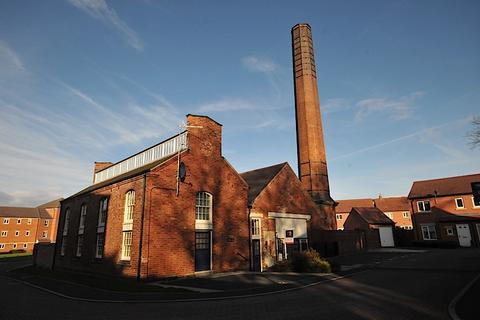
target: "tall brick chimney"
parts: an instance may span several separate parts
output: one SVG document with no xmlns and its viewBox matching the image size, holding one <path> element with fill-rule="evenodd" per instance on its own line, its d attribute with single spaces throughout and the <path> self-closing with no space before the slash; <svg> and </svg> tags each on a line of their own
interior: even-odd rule
<svg viewBox="0 0 480 320">
<path fill-rule="evenodd" d="M 311 27 L 307 24 L 303 23 L 294 26 L 291 31 L 292 37 L 293 70 L 294 80 L 297 136 L 297 152 L 299 173 L 299 177 L 305 190 L 309 192 L 315 202 L 320 205 L 334 206 L 335 204 L 330 194 L 327 167 L 319 100 L 314 53 L 311 31 Z"/>
</svg>

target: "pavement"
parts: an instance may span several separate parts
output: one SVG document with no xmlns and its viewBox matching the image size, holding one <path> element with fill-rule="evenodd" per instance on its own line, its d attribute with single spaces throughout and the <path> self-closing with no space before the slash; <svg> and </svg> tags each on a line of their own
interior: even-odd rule
<svg viewBox="0 0 480 320">
<path fill-rule="evenodd" d="M 202 277 L 164 280 L 151 285 L 172 286 L 193 290 L 161 296 L 157 293 L 118 293 L 65 283 L 34 285 L 6 277 L 5 270 L 13 267 L 14 263 L 0 263 L 0 319 L 50 319 L 60 317 L 71 319 L 130 319 L 134 317 L 145 319 L 196 319 L 200 317 L 215 319 L 295 319 L 299 318 L 306 319 L 450 319 L 448 307 L 451 302 L 480 272 L 480 249 L 435 249 L 426 251 L 369 252 L 364 254 L 336 257 L 334 262 L 344 270 L 331 274 L 228 273 Z M 455 309 L 460 319 L 477 319 L 471 311 L 480 295 L 480 284 L 476 283 L 459 298 Z M 54 289 L 55 293 L 46 290 Z"/>
</svg>

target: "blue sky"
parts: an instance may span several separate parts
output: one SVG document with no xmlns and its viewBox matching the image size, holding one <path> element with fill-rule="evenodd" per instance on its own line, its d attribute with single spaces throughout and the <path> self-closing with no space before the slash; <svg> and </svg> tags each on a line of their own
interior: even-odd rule
<svg viewBox="0 0 480 320">
<path fill-rule="evenodd" d="M 290 28 L 298 22 L 307 22 L 312 26 L 331 189 L 334 199 L 398 195 L 406 195 L 414 180 L 480 172 L 480 150 L 469 150 L 466 137 L 472 116 L 480 114 L 480 1 L 145 1 L 66 0 L 62 1 L 0 1 L 0 205 L 36 205 L 60 196 L 67 196 L 91 184 L 93 161 L 117 161 L 176 133 L 186 113 L 206 114 L 223 124 L 223 153 L 239 172 L 286 161 L 296 170 L 296 142 L 291 61 Z"/>
</svg>

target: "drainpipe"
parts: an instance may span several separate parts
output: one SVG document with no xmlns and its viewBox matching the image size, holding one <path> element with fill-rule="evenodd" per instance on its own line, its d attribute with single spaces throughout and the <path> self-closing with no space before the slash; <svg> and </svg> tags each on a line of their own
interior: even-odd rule
<svg viewBox="0 0 480 320">
<path fill-rule="evenodd" d="M 142 258 L 143 238 L 144 218 L 146 191 L 146 181 L 147 173 L 144 173 L 143 178 L 143 185 L 142 200 L 141 221 L 140 232 L 139 249 L 139 253 L 137 269 L 137 275 L 136 280 L 140 282 L 141 276 L 141 266 Z"/>
<path fill-rule="evenodd" d="M 251 246 L 252 246 L 251 236 L 251 232 L 250 217 L 252 206 L 250 205 L 248 205 L 248 215 L 247 220 L 248 226 L 249 244 L 248 246 L 249 250 L 249 259 L 250 271 L 253 271 L 252 256 L 252 250 Z"/>
</svg>

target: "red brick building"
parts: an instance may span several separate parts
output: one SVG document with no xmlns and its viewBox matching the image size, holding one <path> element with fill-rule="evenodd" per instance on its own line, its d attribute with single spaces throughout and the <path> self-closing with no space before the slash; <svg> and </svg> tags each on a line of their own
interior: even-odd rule
<svg viewBox="0 0 480 320">
<path fill-rule="evenodd" d="M 368 198 L 364 199 L 360 199 L 338 200 L 339 205 L 336 208 L 337 229 L 341 230 L 344 228 L 344 224 L 350 212 L 353 207 L 375 207 L 379 209 L 389 218 L 395 222 L 395 226 L 400 228 L 409 230 L 413 229 L 412 216 L 412 212 L 410 202 L 407 197 L 380 197 L 373 199 Z"/>
<path fill-rule="evenodd" d="M 472 189 L 472 183 L 480 183 L 480 174 L 469 175 L 452 177 L 419 181 L 415 181 L 412 186 L 408 196 L 412 206 L 416 237 L 418 240 L 428 242 L 453 242 L 463 247 L 480 246 L 480 202 L 474 200 Z"/>
<path fill-rule="evenodd" d="M 394 247 L 394 242 L 393 229 L 395 225 L 394 221 L 390 219 L 386 214 L 376 207 L 353 207 L 344 224 L 344 230 L 378 230 L 379 238 L 381 247 Z"/>
<path fill-rule="evenodd" d="M 302 226 L 310 229 L 331 227 L 334 220 L 322 213 L 301 186 L 300 182 L 288 165 L 284 164 L 257 170 L 259 179 L 250 179 L 256 175 L 249 172 L 239 175 L 221 154 L 221 125 L 206 116 L 187 115 L 187 131 L 114 164 L 96 163 L 93 185 L 62 201 L 62 217 L 60 221 L 55 262 L 55 268 L 63 268 L 94 272 L 125 275 L 139 278 L 151 278 L 187 275 L 204 271 L 261 270 L 280 258 L 276 248 L 277 240 L 282 239 L 284 233 L 271 231 L 283 230 L 278 224 L 287 225 L 291 220 L 304 222 Z M 292 240 L 299 250 L 303 249 L 309 234 L 293 227 Z"/>
<path fill-rule="evenodd" d="M 60 208 L 60 199 L 58 199 L 34 208 L 18 207 L 0 207 L 0 253 L 7 253 L 12 251 L 21 250 L 32 253 L 34 244 L 40 242 L 55 242 Z"/>
</svg>

